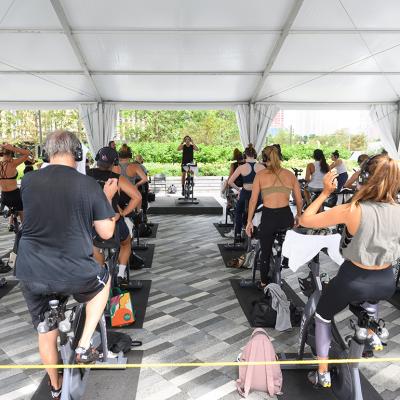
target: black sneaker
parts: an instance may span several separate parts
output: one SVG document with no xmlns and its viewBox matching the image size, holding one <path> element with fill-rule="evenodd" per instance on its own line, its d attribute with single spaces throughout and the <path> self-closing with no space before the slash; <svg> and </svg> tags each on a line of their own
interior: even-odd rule
<svg viewBox="0 0 400 400">
<path fill-rule="evenodd" d="M 50 388 L 51 394 L 52 399 L 57 400 L 61 400 L 61 398 L 62 388 L 58 389 L 54 389 L 50 384 Z"/>
<path fill-rule="evenodd" d="M 82 347 L 78 347 L 75 349 L 76 357 L 75 359 L 77 364 L 94 364 L 99 358 L 99 352 L 95 349 L 92 347 L 87 348 L 89 349 L 85 349 Z"/>
</svg>

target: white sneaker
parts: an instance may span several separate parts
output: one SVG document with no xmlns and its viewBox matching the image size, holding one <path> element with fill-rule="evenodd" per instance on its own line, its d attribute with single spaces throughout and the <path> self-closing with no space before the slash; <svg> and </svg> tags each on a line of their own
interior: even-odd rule
<svg viewBox="0 0 400 400">
<path fill-rule="evenodd" d="M 234 231 L 232 230 L 230 231 L 229 232 L 224 234 L 224 237 L 227 238 L 234 238 Z"/>
</svg>

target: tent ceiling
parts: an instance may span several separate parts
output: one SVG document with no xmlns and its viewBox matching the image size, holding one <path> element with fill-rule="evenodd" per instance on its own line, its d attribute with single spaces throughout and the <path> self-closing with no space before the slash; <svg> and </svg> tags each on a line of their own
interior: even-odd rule
<svg viewBox="0 0 400 400">
<path fill-rule="evenodd" d="M 400 99 L 400 2 L 396 0 L 363 0 L 361 8 L 359 0 L 202 0 L 130 0 L 1 0 L 0 8 L 0 102 L 55 101 L 86 102 L 100 100 L 122 102 L 240 102 L 252 99 L 287 102 L 394 102 Z"/>
</svg>

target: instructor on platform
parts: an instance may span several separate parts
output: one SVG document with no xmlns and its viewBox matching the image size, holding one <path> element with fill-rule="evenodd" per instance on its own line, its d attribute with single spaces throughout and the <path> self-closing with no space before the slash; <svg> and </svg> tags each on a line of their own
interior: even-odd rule
<svg viewBox="0 0 400 400">
<path fill-rule="evenodd" d="M 190 136 L 185 136 L 182 142 L 178 147 L 178 151 L 182 151 L 182 160 L 181 164 L 182 178 L 181 183 L 182 181 L 182 196 L 184 196 L 184 188 L 186 176 L 186 172 L 184 168 L 185 164 L 193 163 L 194 155 L 194 151 L 198 151 L 198 147 L 193 143 L 193 141 Z"/>
</svg>

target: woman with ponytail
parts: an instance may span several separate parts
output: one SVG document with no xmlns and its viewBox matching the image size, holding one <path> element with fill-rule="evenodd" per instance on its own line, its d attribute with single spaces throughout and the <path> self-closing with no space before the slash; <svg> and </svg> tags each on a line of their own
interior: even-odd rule
<svg viewBox="0 0 400 400">
<path fill-rule="evenodd" d="M 321 192 L 324 186 L 323 181 L 325 174 L 329 172 L 330 168 L 327 162 L 324 154 L 321 149 L 315 149 L 313 155 L 315 162 L 307 164 L 305 180 L 308 182 L 308 186 L 304 193 L 307 203 L 311 203 L 310 202 L 311 197 L 310 192 Z"/>
<path fill-rule="evenodd" d="M 300 188 L 298 181 L 293 173 L 281 167 L 281 159 L 280 146 L 273 145 L 265 147 L 262 153 L 266 169 L 258 173 L 254 179 L 252 195 L 250 200 L 246 232 L 248 236 L 251 236 L 253 231 L 253 218 L 258 199 L 261 193 L 263 206 L 260 231 L 261 255 L 262 262 L 260 271 L 261 275 L 260 289 L 264 288 L 269 282 L 269 265 L 275 233 L 279 230 L 289 228 L 298 223 L 302 208 L 302 200 Z M 296 202 L 297 214 L 294 219 L 289 204 L 289 200 L 292 192 Z"/>
<path fill-rule="evenodd" d="M 253 182 L 257 172 L 264 169 L 264 166 L 256 161 L 257 154 L 252 144 L 250 143 L 245 150 L 244 154 L 245 158 L 245 162 L 237 168 L 228 180 L 228 185 L 240 192 L 235 212 L 235 239 L 240 238 L 243 224 L 243 220 L 246 209 L 246 203 L 248 203 L 252 194 Z M 242 187 L 237 186 L 236 182 L 238 177 L 242 177 Z"/>
<path fill-rule="evenodd" d="M 337 179 L 337 190 L 341 190 L 344 185 L 347 181 L 348 179 L 348 175 L 345 164 L 344 163 L 342 159 L 340 159 L 340 155 L 337 149 L 331 154 L 331 158 L 332 162 L 330 166 L 330 170 L 334 169 L 335 168 L 337 172 L 338 176 Z"/>
</svg>

